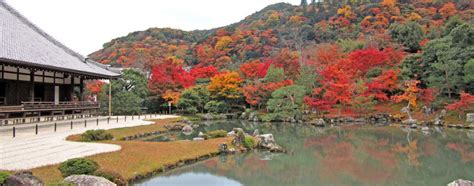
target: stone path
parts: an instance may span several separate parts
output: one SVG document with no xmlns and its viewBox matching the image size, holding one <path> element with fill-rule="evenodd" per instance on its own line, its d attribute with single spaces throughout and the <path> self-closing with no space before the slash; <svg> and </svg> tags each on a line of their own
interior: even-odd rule
<svg viewBox="0 0 474 186">
<path fill-rule="evenodd" d="M 56 132 L 54 132 L 54 123 L 48 123 L 40 124 L 38 128 L 38 134 L 36 135 L 36 125 L 25 125 L 16 127 L 15 139 L 12 135 L 12 127 L 0 127 L 0 170 L 22 170 L 60 163 L 69 159 L 74 158 L 89 156 L 96 154 L 108 152 L 117 151 L 122 148 L 117 145 L 92 143 L 71 142 L 64 139 L 70 135 L 83 133 L 84 131 L 94 129 L 107 129 L 127 127 L 152 124 L 151 122 L 140 120 L 135 116 L 133 121 L 131 116 L 127 116 L 127 121 L 124 121 L 126 116 L 120 116 L 118 122 L 112 118 L 108 123 L 106 118 L 101 118 L 98 123 L 95 118 L 88 118 L 88 123 L 84 125 L 84 119 L 80 120 L 74 120 L 73 125 L 73 129 L 70 128 L 70 121 L 57 125 Z M 159 115 L 152 118 L 155 119 L 164 119 L 178 117 L 171 115 Z M 141 119 L 145 119 L 143 115 Z"/>
</svg>

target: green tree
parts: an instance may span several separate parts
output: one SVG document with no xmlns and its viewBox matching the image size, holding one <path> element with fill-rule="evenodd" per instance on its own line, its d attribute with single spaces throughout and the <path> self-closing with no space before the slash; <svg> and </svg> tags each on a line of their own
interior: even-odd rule
<svg viewBox="0 0 474 186">
<path fill-rule="evenodd" d="M 464 79 L 465 83 L 470 83 L 474 82 L 474 58 L 470 60 L 464 65 Z"/>
<path fill-rule="evenodd" d="M 422 75 L 426 73 L 426 69 L 421 65 L 422 63 L 422 54 L 418 53 L 408 55 L 401 64 L 400 66 L 401 70 L 401 76 L 403 80 L 408 80 L 415 79 L 419 80 Z"/>
<path fill-rule="evenodd" d="M 205 108 L 208 112 L 213 113 L 226 113 L 229 109 L 229 108 L 225 102 L 219 101 L 209 101 L 205 106 Z"/>
<path fill-rule="evenodd" d="M 148 95 L 147 82 L 145 75 L 140 72 L 136 70 L 131 69 L 127 69 L 122 71 L 122 75 L 119 79 L 111 81 L 112 85 L 112 113 L 121 115 L 124 114 L 136 114 L 141 113 L 141 108 L 144 102 Z M 108 85 L 104 86 L 102 91 L 99 95 L 99 100 L 102 104 L 101 108 L 101 112 L 104 114 L 108 112 L 108 95 L 109 89 Z"/>
<path fill-rule="evenodd" d="M 396 41 L 403 44 L 406 48 L 406 51 L 411 52 L 415 52 L 419 50 L 420 50 L 420 42 L 423 38 L 423 33 L 424 35 L 422 28 L 418 23 L 414 22 L 410 22 L 403 24 L 395 23 L 390 26 L 389 31 L 392 38 Z"/>
<path fill-rule="evenodd" d="M 268 69 L 265 78 L 264 78 L 266 82 L 280 82 L 284 80 L 285 80 L 284 70 L 283 68 L 275 67 L 272 63 Z"/>
<path fill-rule="evenodd" d="M 287 121 L 293 119 L 297 119 L 301 117 L 301 110 L 304 102 L 305 90 L 305 86 L 294 85 L 287 86 L 276 90 L 272 93 L 272 97 L 267 103 L 267 108 L 270 113 L 266 116 L 266 120 L 272 120 Z"/>
<path fill-rule="evenodd" d="M 460 25 L 453 29 L 450 34 L 440 39 L 436 39 L 429 42 L 427 44 L 424 48 L 422 66 L 426 66 L 426 72 L 422 78 L 427 81 L 429 86 L 440 88 L 442 93 L 447 94 L 450 99 L 453 93 L 455 93 L 465 89 L 469 85 L 464 81 L 465 77 L 464 68 L 467 62 L 474 57 L 474 27 L 470 24 L 465 23 L 465 24 Z"/>
<path fill-rule="evenodd" d="M 296 81 L 296 85 L 299 85 L 305 87 L 306 94 L 307 93 L 311 93 L 311 92 L 314 88 L 316 86 L 317 80 L 316 82 L 317 76 L 318 75 L 314 72 L 313 68 L 303 65 L 300 69 L 300 73 L 298 78 Z"/>
<path fill-rule="evenodd" d="M 205 86 L 197 86 L 186 90 L 181 93 L 180 98 L 177 104 L 178 107 L 183 108 L 186 113 L 194 114 L 195 113 L 199 111 L 199 112 L 204 113 L 206 103 L 209 102 L 210 97 L 209 92 Z"/>
</svg>

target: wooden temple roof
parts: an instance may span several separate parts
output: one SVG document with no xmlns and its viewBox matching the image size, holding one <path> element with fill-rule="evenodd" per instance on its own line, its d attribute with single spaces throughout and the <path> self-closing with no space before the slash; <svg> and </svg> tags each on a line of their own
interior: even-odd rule
<svg viewBox="0 0 474 186">
<path fill-rule="evenodd" d="M 109 70 L 107 66 L 98 63 L 88 59 L 70 49 L 43 31 L 28 20 L 18 12 L 2 0 L 0 0 L 0 63 L 5 65 L 22 66 L 34 69 L 35 68 L 54 71 L 66 72 L 78 75 L 87 76 L 91 78 L 103 78 L 105 79 L 118 77 L 120 74 Z"/>
</svg>

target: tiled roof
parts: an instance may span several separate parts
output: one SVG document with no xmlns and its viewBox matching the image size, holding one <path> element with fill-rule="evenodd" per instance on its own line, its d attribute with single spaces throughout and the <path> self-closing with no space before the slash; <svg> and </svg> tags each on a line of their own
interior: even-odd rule
<svg viewBox="0 0 474 186">
<path fill-rule="evenodd" d="M 29 21 L 6 3 L 0 0 L 0 62 L 42 68 L 67 72 L 103 78 L 117 77 L 120 74 L 107 70 L 106 66 L 97 64 L 96 62 L 89 60 L 65 46 L 47 34 Z"/>
</svg>

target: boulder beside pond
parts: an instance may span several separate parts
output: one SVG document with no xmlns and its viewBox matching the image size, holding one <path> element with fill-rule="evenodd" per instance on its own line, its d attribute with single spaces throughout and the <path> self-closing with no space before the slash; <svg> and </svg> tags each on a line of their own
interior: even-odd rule
<svg viewBox="0 0 474 186">
<path fill-rule="evenodd" d="M 5 185 L 9 185 L 16 186 L 16 185 L 21 186 L 40 186 L 44 185 L 42 181 L 34 176 L 33 175 L 31 172 L 20 172 L 9 176 L 5 181 Z"/>
<path fill-rule="evenodd" d="M 474 123 L 474 113 L 470 113 L 466 114 L 466 122 L 469 123 Z"/>
<path fill-rule="evenodd" d="M 457 180 L 456 180 L 448 184 L 448 186 L 474 186 L 474 182 L 467 180 L 459 179 Z"/>
<path fill-rule="evenodd" d="M 259 139 L 257 146 L 258 147 L 264 149 L 270 150 L 270 152 L 286 152 L 282 147 L 277 144 L 272 134 L 263 134 L 257 136 Z"/>
<path fill-rule="evenodd" d="M 87 175 L 71 175 L 73 176 L 66 177 L 64 180 L 65 182 L 74 184 L 78 186 L 116 186 L 116 184 L 104 178 L 95 176 Z"/>
</svg>

